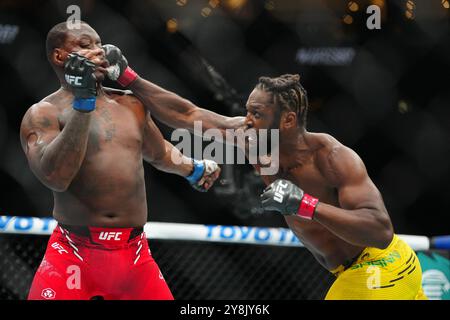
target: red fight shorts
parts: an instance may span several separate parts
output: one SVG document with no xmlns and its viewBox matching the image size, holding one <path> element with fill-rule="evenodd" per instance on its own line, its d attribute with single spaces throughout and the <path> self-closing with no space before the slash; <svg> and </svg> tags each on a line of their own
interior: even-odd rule
<svg viewBox="0 0 450 320">
<path fill-rule="evenodd" d="M 36 273 L 28 295 L 28 300 L 83 300 L 95 299 L 132 300 L 174 300 L 171 292 L 167 285 L 159 268 L 151 255 L 143 229 L 131 228 L 64 227 L 58 224 L 49 240 L 45 255 Z"/>
</svg>

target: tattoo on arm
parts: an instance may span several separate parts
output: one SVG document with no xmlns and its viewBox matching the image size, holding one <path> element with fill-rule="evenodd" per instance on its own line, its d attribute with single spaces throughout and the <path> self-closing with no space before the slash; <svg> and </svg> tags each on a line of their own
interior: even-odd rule
<svg viewBox="0 0 450 320">
<path fill-rule="evenodd" d="M 46 117 L 43 117 L 43 118 L 39 120 L 39 125 L 43 128 L 49 128 L 52 124 L 50 119 Z"/>
<path fill-rule="evenodd" d="M 84 114 L 73 110 L 63 130 L 59 132 L 59 125 L 56 114 L 39 114 L 39 111 L 29 113 L 26 115 L 21 128 L 21 135 L 22 145 L 26 153 L 32 170 L 42 182 L 50 188 L 56 191 L 64 191 L 68 187 L 75 176 L 78 172 L 86 153 L 89 130 L 90 118 L 90 114 Z"/>
</svg>

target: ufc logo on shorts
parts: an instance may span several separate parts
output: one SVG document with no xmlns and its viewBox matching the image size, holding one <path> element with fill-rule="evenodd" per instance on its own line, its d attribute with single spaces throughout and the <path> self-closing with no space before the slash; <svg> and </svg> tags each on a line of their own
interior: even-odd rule
<svg viewBox="0 0 450 320">
<path fill-rule="evenodd" d="M 122 233 L 123 232 L 101 232 L 99 236 L 99 240 L 113 240 L 117 241 L 121 240 L 120 237 Z"/>
<path fill-rule="evenodd" d="M 288 186 L 288 184 L 280 181 L 277 185 L 275 189 L 275 193 L 273 199 L 278 202 L 281 203 L 283 202 L 283 198 L 285 194 L 285 190 Z"/>
<path fill-rule="evenodd" d="M 65 78 L 65 79 L 68 84 L 81 86 L 82 85 L 80 81 L 81 81 L 82 77 L 80 76 L 67 75 L 66 73 Z"/>
<path fill-rule="evenodd" d="M 68 253 L 68 251 L 64 249 L 64 247 L 57 242 L 55 242 L 51 244 L 51 247 L 58 251 L 60 253 L 58 254 Z"/>
</svg>

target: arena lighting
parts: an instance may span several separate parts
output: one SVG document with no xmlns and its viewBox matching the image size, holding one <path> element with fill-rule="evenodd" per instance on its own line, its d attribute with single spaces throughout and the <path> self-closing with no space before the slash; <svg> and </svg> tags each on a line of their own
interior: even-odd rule
<svg viewBox="0 0 450 320">
<path fill-rule="evenodd" d="M 18 35 L 20 28 L 18 25 L 12 25 L 4 24 L 6 25 L 0 24 L 0 44 L 4 44 L 11 43 L 15 40 L 17 35 Z"/>
<path fill-rule="evenodd" d="M 177 0 L 176 3 L 178 6 L 185 6 L 187 4 L 187 0 Z"/>
<path fill-rule="evenodd" d="M 406 6 L 407 10 L 413 11 L 415 8 L 415 3 L 413 1 L 409 0 L 406 2 Z"/>
<path fill-rule="evenodd" d="M 274 1 L 270 0 L 269 0 L 265 2 L 264 6 L 266 10 L 270 11 L 275 9 L 275 5 Z"/>
<path fill-rule="evenodd" d="M 211 14 L 212 11 L 211 8 L 207 7 L 204 7 L 201 11 L 201 15 L 206 18 L 207 17 Z"/>
<path fill-rule="evenodd" d="M 415 17 L 414 11 L 415 9 L 415 3 L 413 1 L 409 0 L 406 2 L 406 6 L 405 17 L 408 19 L 413 20 Z"/>
<path fill-rule="evenodd" d="M 385 0 L 372 0 L 371 3 L 372 5 L 376 5 L 382 9 L 385 5 Z"/>
<path fill-rule="evenodd" d="M 173 33 L 177 31 L 178 27 L 178 23 L 176 19 L 174 18 L 170 18 L 166 23 L 166 28 L 169 33 Z"/>
<path fill-rule="evenodd" d="M 405 17 L 408 19 L 413 20 L 415 17 L 413 12 L 411 11 L 407 11 L 409 10 L 405 11 Z"/>
<path fill-rule="evenodd" d="M 399 113 L 404 114 L 410 111 L 410 108 L 407 102 L 403 100 L 400 100 L 398 103 L 398 109 Z"/>
<path fill-rule="evenodd" d="M 349 25 L 353 23 L 353 19 L 352 16 L 348 15 L 346 15 L 343 17 L 343 21 L 344 23 Z"/>
<path fill-rule="evenodd" d="M 349 1 L 348 4 L 348 9 L 353 12 L 355 12 L 359 10 L 359 6 L 357 2 L 353 1 Z"/>
<path fill-rule="evenodd" d="M 216 8 L 220 3 L 220 1 L 218 0 L 210 0 L 209 2 L 209 6 L 213 8 Z"/>
<path fill-rule="evenodd" d="M 442 0 L 441 2 L 442 6 L 446 9 L 449 9 L 450 8 L 450 4 L 449 1 L 445 0 Z"/>
<path fill-rule="evenodd" d="M 247 0 L 225 0 L 223 5 L 230 9 L 235 10 L 233 9 L 238 9 L 242 7 L 246 4 Z"/>
</svg>

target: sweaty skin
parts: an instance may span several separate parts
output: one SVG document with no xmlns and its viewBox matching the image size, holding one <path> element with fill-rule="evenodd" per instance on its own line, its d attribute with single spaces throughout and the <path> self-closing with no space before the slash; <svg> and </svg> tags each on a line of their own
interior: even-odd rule
<svg viewBox="0 0 450 320">
<path fill-rule="evenodd" d="M 188 176 L 192 170 L 192 163 L 175 148 L 165 140 L 141 102 L 128 92 L 103 88 L 100 83 L 104 76 L 105 59 L 99 36 L 89 25 L 82 24 L 82 28 L 68 35 L 63 48 L 55 50 L 49 58 L 62 84 L 62 88 L 31 107 L 24 116 L 20 131 L 21 143 L 32 170 L 42 183 L 52 190 L 54 199 L 53 216 L 58 222 L 69 225 L 75 225 L 107 227 L 134 227 L 143 226 L 147 221 L 147 204 L 144 177 L 143 158 L 158 169 L 183 176 Z M 96 109 L 89 113 L 82 113 L 72 109 L 73 94 L 64 82 L 63 65 L 67 55 L 72 52 L 77 52 L 97 64 L 97 92 Z M 172 151 L 187 161 L 180 165 L 175 165 L 170 158 Z"/>
<path fill-rule="evenodd" d="M 307 132 L 304 128 L 296 128 L 297 119 L 291 113 L 282 113 L 280 123 L 279 172 L 274 176 L 261 176 L 267 186 L 278 178 L 289 179 L 307 193 L 319 199 L 319 204 L 316 209 L 314 220 L 306 220 L 296 216 L 284 216 L 288 226 L 324 267 L 331 270 L 342 264 L 348 263 L 366 247 L 386 248 L 393 238 L 393 228 L 380 193 L 369 177 L 362 161 L 357 154 L 327 134 Z M 146 80 L 139 78 L 129 88 L 138 97 L 157 119 L 170 126 L 185 128 L 193 131 L 193 121 L 202 121 L 203 129 L 216 128 L 223 130 L 242 127 L 260 129 L 271 128 L 276 115 L 276 110 L 269 93 L 256 89 L 249 96 L 246 107 L 247 111 L 246 117 L 229 118 L 198 107 L 189 101 Z"/>
<path fill-rule="evenodd" d="M 295 215 L 284 217 L 289 227 L 322 265 L 331 270 L 342 264 L 348 263 L 367 246 L 382 247 L 387 247 L 390 241 L 389 235 L 378 240 L 377 232 L 383 235 L 385 224 L 390 224 L 385 219 L 387 214 L 378 191 L 367 175 L 364 166 L 356 153 L 341 144 L 332 137 L 326 134 L 305 132 L 303 136 L 305 147 L 300 147 L 301 143 L 288 155 L 280 156 L 280 171 L 274 176 L 262 176 L 263 181 L 268 185 L 280 178 L 289 180 L 298 186 L 306 193 L 319 199 L 319 203 L 314 216 L 314 220 L 307 220 Z M 326 210 L 325 204 L 354 211 L 352 215 L 358 214 L 357 210 L 367 211 L 368 218 L 363 220 L 365 212 L 361 212 L 361 222 L 351 218 L 346 221 L 344 215 L 336 215 L 334 220 L 320 213 Z M 348 168 L 345 178 L 341 177 L 342 171 L 337 167 L 341 165 Z M 357 181 L 353 184 L 345 185 L 345 179 Z M 340 165 L 337 161 L 345 161 L 348 162 Z M 372 209 L 376 210 L 374 214 L 368 211 Z M 381 228 L 374 228 L 379 224 Z"/>
</svg>

